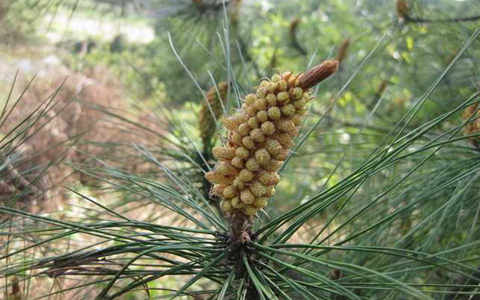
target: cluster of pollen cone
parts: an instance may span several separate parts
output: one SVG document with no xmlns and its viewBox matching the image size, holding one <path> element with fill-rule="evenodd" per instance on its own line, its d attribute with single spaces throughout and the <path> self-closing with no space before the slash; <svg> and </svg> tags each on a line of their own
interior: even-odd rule
<svg viewBox="0 0 480 300">
<path fill-rule="evenodd" d="M 248 216 L 253 216 L 260 210 L 266 206 L 269 198 L 275 193 L 275 185 L 279 183 L 280 179 L 278 171 L 294 143 L 294 139 L 298 134 L 308 104 L 312 99 L 309 88 L 317 83 L 316 79 L 307 74 L 297 76 L 288 72 L 281 75 L 275 75 L 269 80 L 262 81 L 255 91 L 244 98 L 242 107 L 235 114 L 224 117 L 221 122 L 228 132 L 226 145 L 214 147 L 212 151 L 217 163 L 213 171 L 208 172 L 205 177 L 213 184 L 212 193 L 222 198 L 221 209 L 228 214 L 242 213 Z M 336 61 L 329 61 L 327 72 L 321 68 L 317 72 L 317 76 L 325 78 L 333 73 L 337 65 Z"/>
</svg>

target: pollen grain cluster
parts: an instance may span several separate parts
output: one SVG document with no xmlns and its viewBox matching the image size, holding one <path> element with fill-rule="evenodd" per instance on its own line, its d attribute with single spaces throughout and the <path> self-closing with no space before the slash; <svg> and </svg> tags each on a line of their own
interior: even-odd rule
<svg viewBox="0 0 480 300">
<path fill-rule="evenodd" d="M 214 184 L 212 192 L 222 198 L 221 209 L 229 214 L 243 213 L 248 216 L 253 216 L 260 210 L 266 206 L 268 200 L 275 192 L 275 185 L 279 183 L 280 179 L 278 171 L 283 162 L 287 157 L 290 149 L 294 144 L 293 140 L 298 134 L 300 126 L 308 104 L 311 99 L 309 88 L 301 88 L 299 77 L 289 72 L 282 75 L 275 75 L 269 80 L 262 81 L 260 86 L 256 88 L 255 93 L 248 94 L 243 100 L 243 105 L 236 113 L 222 118 L 221 122 L 227 130 L 228 141 L 225 146 L 218 146 L 213 148 L 213 154 L 217 160 L 214 170 L 206 174 L 206 179 Z"/>
</svg>

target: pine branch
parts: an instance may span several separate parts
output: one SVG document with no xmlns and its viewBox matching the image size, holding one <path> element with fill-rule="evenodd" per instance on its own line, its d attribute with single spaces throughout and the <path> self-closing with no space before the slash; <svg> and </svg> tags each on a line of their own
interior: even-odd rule
<svg viewBox="0 0 480 300">
<path fill-rule="evenodd" d="M 416 23 L 454 23 L 467 22 L 476 21 L 480 20 L 480 15 L 467 17 L 460 18 L 444 19 L 427 19 L 411 17 L 407 15 L 406 14 L 405 19 L 406 21 Z"/>
</svg>

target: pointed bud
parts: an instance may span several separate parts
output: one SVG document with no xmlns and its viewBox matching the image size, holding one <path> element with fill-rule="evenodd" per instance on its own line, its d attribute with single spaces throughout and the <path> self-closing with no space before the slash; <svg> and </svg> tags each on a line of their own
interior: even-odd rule
<svg viewBox="0 0 480 300">
<path fill-rule="evenodd" d="M 300 82 L 299 86 L 304 89 L 308 89 L 314 86 L 327 78 L 333 74 L 337 70 L 338 64 L 338 60 L 328 60 L 317 66 L 307 71 L 307 72 L 300 76 L 299 80 Z"/>
</svg>

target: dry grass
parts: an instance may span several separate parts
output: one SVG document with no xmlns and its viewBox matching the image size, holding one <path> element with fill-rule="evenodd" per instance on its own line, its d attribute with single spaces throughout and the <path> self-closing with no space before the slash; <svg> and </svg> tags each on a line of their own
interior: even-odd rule
<svg viewBox="0 0 480 300">
<path fill-rule="evenodd" d="M 131 144 L 155 143 L 154 135 L 104 113 L 103 110 L 141 123 L 153 131 L 162 131 L 147 120 L 148 112 L 140 112 L 138 118 L 130 112 L 123 88 L 113 76 L 103 69 L 97 67 L 82 74 L 70 74 L 67 80 L 54 99 L 54 105 L 34 124 L 29 133 L 37 132 L 32 137 L 25 140 L 14 152 L 18 158 L 12 164 L 14 169 L 28 182 L 34 182 L 34 186 L 47 194 L 40 197 L 24 197 L 21 202 L 22 206 L 51 210 L 56 208 L 68 196 L 60 189 L 65 183 L 80 182 L 86 186 L 98 186 L 98 181 L 71 166 L 91 168 L 99 167 L 103 161 L 113 167 L 125 168 L 130 172 L 138 171 L 144 165 L 140 162 L 126 164 L 124 160 L 141 159 Z M 65 76 L 50 78 L 39 78 L 28 90 L 0 132 L 5 133 L 10 131 L 48 97 L 54 93 Z"/>
</svg>

